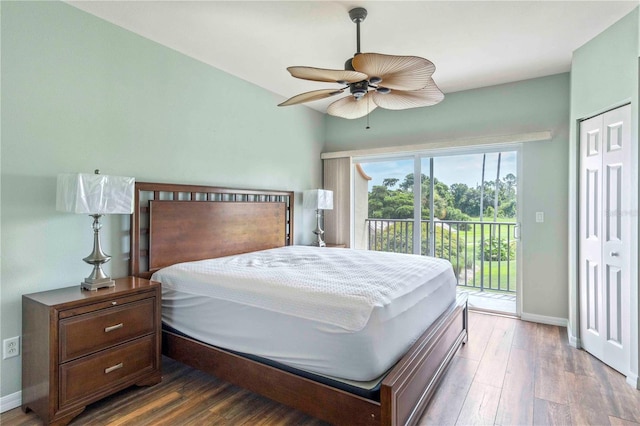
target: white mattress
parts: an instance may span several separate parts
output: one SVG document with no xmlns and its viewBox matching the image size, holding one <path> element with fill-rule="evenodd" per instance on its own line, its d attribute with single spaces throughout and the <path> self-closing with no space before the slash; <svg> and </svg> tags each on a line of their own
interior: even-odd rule
<svg viewBox="0 0 640 426">
<path fill-rule="evenodd" d="M 455 299 L 456 282 L 450 263 L 441 259 L 420 256 L 342 249 L 291 246 L 230 257 L 178 264 L 156 272 L 152 278 L 163 283 L 162 318 L 166 324 L 198 340 L 217 346 L 266 358 L 300 369 L 337 378 L 359 381 L 373 380 L 390 368 L 422 333 Z"/>
</svg>

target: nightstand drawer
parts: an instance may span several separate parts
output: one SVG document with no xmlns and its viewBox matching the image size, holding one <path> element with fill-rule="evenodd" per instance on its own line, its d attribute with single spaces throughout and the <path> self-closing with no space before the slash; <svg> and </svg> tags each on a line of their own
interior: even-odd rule
<svg viewBox="0 0 640 426">
<path fill-rule="evenodd" d="M 108 388 L 113 388 L 135 379 L 157 368 L 155 364 L 155 335 L 150 335 L 129 343 L 99 353 L 82 359 L 70 362 L 60 366 L 60 376 L 59 407 L 82 401 L 87 401 L 93 399 L 94 395 Z"/>
<path fill-rule="evenodd" d="M 60 350 L 60 362 L 68 361 L 150 333 L 155 330 L 155 298 L 149 298 L 136 302 L 112 307 L 96 312 L 80 315 L 62 320 L 59 324 Z"/>
</svg>

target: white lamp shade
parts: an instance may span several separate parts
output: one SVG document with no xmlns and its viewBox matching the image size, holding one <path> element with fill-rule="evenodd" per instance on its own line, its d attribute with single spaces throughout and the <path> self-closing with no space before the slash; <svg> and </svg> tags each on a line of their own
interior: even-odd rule
<svg viewBox="0 0 640 426">
<path fill-rule="evenodd" d="M 131 177 L 114 176 L 95 174 L 59 174 L 57 180 L 57 191 L 56 210 L 81 214 L 133 214 L 134 200 L 134 187 L 135 179 Z"/>
<path fill-rule="evenodd" d="M 305 209 L 324 210 L 333 210 L 333 192 L 329 190 L 313 189 L 315 190 L 308 190 L 304 191 L 303 196 L 303 206 Z"/>
</svg>

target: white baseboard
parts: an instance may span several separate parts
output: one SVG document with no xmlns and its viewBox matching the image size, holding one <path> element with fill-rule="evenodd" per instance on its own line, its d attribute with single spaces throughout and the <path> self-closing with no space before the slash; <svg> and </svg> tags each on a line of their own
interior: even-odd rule
<svg viewBox="0 0 640 426">
<path fill-rule="evenodd" d="M 12 394 L 10 394 L 0 398 L 0 413 L 2 413 L 15 408 L 20 407 L 22 402 L 21 391 L 19 391 Z"/>
<path fill-rule="evenodd" d="M 567 326 L 567 331 L 568 335 L 569 343 L 572 347 L 579 349 L 582 348 L 581 340 L 572 333 L 572 331 L 571 327 Z"/>
<path fill-rule="evenodd" d="M 568 319 L 564 318 L 553 317 L 541 315 L 522 312 L 521 315 L 521 319 L 525 321 L 533 322 L 564 327 L 568 327 Z"/>
<path fill-rule="evenodd" d="M 634 388 L 640 390 L 640 379 L 638 375 L 632 373 L 628 373 L 630 374 L 626 376 L 626 382 Z"/>
</svg>

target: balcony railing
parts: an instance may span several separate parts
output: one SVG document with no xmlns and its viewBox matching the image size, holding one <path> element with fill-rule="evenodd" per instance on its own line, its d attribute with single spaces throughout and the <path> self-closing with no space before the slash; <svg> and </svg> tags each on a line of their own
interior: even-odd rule
<svg viewBox="0 0 640 426">
<path fill-rule="evenodd" d="M 514 293 L 516 289 L 516 260 L 517 240 L 514 235 L 517 222 L 435 221 L 433 232 L 430 228 L 430 221 L 424 219 L 421 223 L 421 241 L 420 254 L 433 256 L 446 259 L 452 263 L 459 285 L 476 289 Z M 413 228 L 414 221 L 409 219 L 366 219 L 368 238 L 368 249 L 372 250 L 403 253 L 414 253 Z"/>
</svg>

